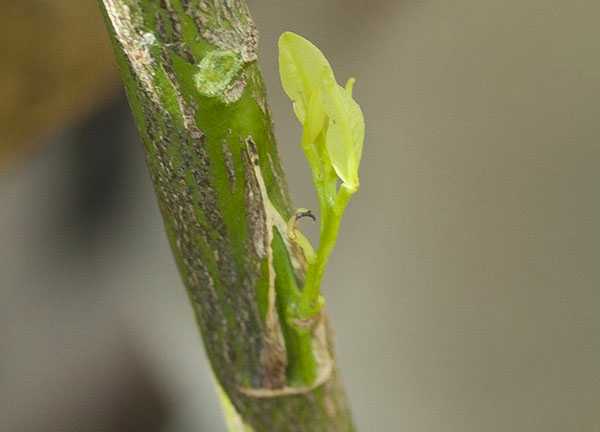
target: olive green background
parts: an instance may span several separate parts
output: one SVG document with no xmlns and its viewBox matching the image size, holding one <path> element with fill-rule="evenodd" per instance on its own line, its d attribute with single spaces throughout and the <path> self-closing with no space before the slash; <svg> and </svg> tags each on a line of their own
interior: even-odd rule
<svg viewBox="0 0 600 432">
<path fill-rule="evenodd" d="M 589 0 L 428 1 L 340 0 L 274 1 L 249 1 L 261 34 L 261 63 L 267 82 L 276 131 L 296 206 L 317 208 L 309 173 L 298 145 L 300 130 L 277 80 L 276 41 L 281 31 L 294 30 L 315 42 L 331 61 L 340 81 L 356 76 L 355 96 L 362 105 L 367 122 L 360 191 L 349 207 L 324 284 L 328 307 L 336 330 L 337 351 L 360 431 L 461 432 L 600 432 L 600 112 L 600 3 Z M 83 264 L 68 252 L 39 245 L 50 240 L 33 228 L 43 223 L 66 179 L 52 174 L 60 168 L 60 145 L 52 146 L 24 168 L 4 175 L 0 184 L 0 341 L 4 339 L 0 380 L 0 417 L 9 424 L 7 431 L 36 430 L 38 424 L 53 424 L 51 407 L 70 397 L 75 405 L 101 397 L 90 385 L 107 350 L 123 338 L 143 357 L 177 414 L 168 431 L 223 431 L 209 373 L 184 292 L 170 255 L 149 183 L 139 157 L 131 167 L 136 188 L 124 197 L 129 214 L 89 247 L 89 257 Z M 302 226 L 314 235 L 315 230 L 307 221 Z M 62 294 L 52 295 L 51 287 L 60 287 Z"/>
</svg>

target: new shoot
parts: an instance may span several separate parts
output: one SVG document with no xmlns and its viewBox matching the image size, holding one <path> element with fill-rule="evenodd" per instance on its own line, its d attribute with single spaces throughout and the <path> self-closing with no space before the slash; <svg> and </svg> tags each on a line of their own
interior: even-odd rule
<svg viewBox="0 0 600 432">
<path fill-rule="evenodd" d="M 349 79 L 344 88 L 338 84 L 329 63 L 321 51 L 309 41 L 291 32 L 286 32 L 279 38 L 279 67 L 283 89 L 292 101 L 295 114 L 303 128 L 301 145 L 309 164 L 320 207 L 320 235 L 318 249 L 314 252 L 308 241 L 300 234 L 295 234 L 307 258 L 307 272 L 299 300 L 289 306 L 289 314 L 300 327 L 311 322 L 320 311 L 324 302 L 320 294 L 320 287 L 328 260 L 336 243 L 342 217 L 351 197 L 359 188 L 359 169 L 365 133 L 365 126 L 362 112 L 352 95 L 355 79 Z"/>
</svg>

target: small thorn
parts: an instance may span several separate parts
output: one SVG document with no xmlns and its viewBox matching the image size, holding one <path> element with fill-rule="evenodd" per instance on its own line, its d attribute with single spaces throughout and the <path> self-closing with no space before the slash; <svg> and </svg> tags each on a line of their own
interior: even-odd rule
<svg viewBox="0 0 600 432">
<path fill-rule="evenodd" d="M 311 210 L 307 209 L 298 209 L 295 214 L 295 219 L 298 220 L 307 217 L 313 220 L 313 222 L 316 222 L 316 217 Z"/>
</svg>

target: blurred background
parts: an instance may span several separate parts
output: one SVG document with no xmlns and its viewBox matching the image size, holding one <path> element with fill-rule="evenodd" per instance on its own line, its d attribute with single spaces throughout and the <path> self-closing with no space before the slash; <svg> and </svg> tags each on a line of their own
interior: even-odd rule
<svg viewBox="0 0 600 432">
<path fill-rule="evenodd" d="M 305 162 L 297 143 L 301 134 L 278 82 L 276 40 L 282 31 L 293 30 L 313 40 L 328 55 L 341 82 L 351 75 L 357 78 L 356 94 L 368 121 L 360 190 L 344 219 L 342 235 L 326 276 L 325 291 L 336 333 L 338 357 L 360 431 L 463 432 L 600 432 L 600 424 L 600 174 L 600 39 L 598 32 L 599 3 L 591 0 L 509 0 L 500 2 L 425 0 L 317 0 L 295 1 L 248 1 L 261 33 L 261 57 L 281 151 L 296 206 L 318 208 Z M 224 431 L 204 350 L 167 244 L 139 144 L 120 85 L 96 3 L 71 0 L 29 0 L 3 5 L 0 26 L 3 58 L 0 79 L 0 428 L 3 432 L 160 431 Z"/>
</svg>

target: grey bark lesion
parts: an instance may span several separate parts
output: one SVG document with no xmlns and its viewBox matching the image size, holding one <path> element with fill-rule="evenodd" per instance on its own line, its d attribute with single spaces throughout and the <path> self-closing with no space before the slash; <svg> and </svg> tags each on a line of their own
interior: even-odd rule
<svg viewBox="0 0 600 432">
<path fill-rule="evenodd" d="M 140 31 L 139 24 L 139 18 L 132 14 L 131 8 L 128 4 L 121 0 L 103 0 L 106 12 L 118 41 L 129 60 L 129 63 L 140 83 L 155 103 L 159 103 L 159 98 L 155 91 L 153 83 L 153 59 L 149 47 L 156 38 L 152 33 Z"/>
<path fill-rule="evenodd" d="M 202 37 L 222 50 L 230 50 L 239 53 L 244 62 L 248 63 L 256 60 L 258 51 L 258 32 L 245 1 L 241 0 L 227 0 L 223 1 L 203 0 L 186 0 L 188 13 L 195 18 L 201 33 Z"/>
</svg>

